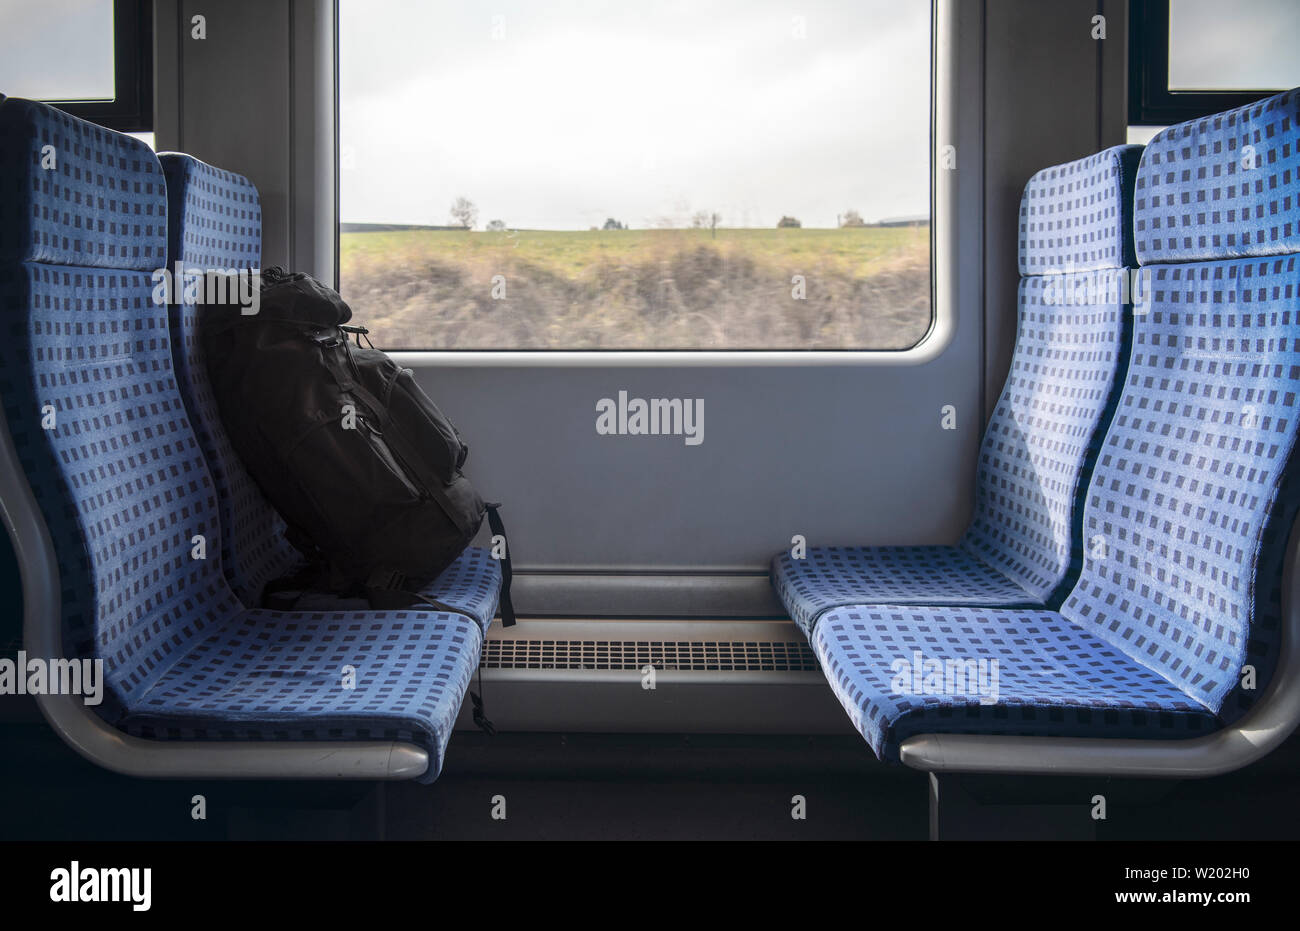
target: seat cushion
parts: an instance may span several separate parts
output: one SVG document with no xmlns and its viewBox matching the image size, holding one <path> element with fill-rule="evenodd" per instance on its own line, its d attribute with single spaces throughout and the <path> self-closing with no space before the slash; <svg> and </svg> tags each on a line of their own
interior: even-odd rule
<svg viewBox="0 0 1300 931">
<path fill-rule="evenodd" d="M 433 581 L 418 589 L 419 594 L 472 617 L 485 637 L 496 612 L 502 583 L 500 564 L 484 547 L 469 547 Z M 294 605 L 297 610 L 335 611 L 348 610 L 368 610 L 369 604 L 364 598 L 343 598 L 326 592 L 309 592 L 302 595 Z"/>
<path fill-rule="evenodd" d="M 1125 272 L 1106 268 L 1096 272 L 1023 278 L 1018 293 L 1018 331 L 1010 371 L 982 439 L 977 462 L 973 517 L 960 545 L 1030 592 L 1039 604 L 1057 607 L 1077 577 L 1079 554 L 1078 520 L 1088 476 L 1118 393 L 1132 320 L 1123 302 Z"/>
<path fill-rule="evenodd" d="M 891 606 L 854 606 L 826 611 L 813 632 L 812 643 L 833 690 L 860 731 L 880 758 L 897 761 L 899 745 L 911 735 L 926 733 L 968 733 L 1040 736 L 1187 738 L 1216 729 L 1216 717 L 1159 674 L 1151 671 L 1053 611 Z M 943 663 L 942 674 L 935 674 L 934 663 Z"/>
<path fill-rule="evenodd" d="M 428 783 L 437 778 L 463 698 L 479 660 L 483 639 L 479 624 L 461 615 L 431 611 L 283 612 L 250 610 L 188 642 L 181 655 L 138 700 L 133 701 L 118 726 L 139 737 L 173 740 L 395 740 L 414 743 L 429 752 L 430 766 L 418 781 Z M 344 684 L 350 666 L 356 681 L 351 689 Z"/>
<path fill-rule="evenodd" d="M 1297 296 L 1300 292 L 1300 255 L 1145 267 L 1148 311 L 1136 317 L 1127 381 L 1097 460 L 1083 513 L 1083 538 L 1088 541 L 1079 581 L 1061 607 L 1063 615 L 1138 662 L 1160 672 L 1197 701 L 1217 711 L 1240 679 L 1254 620 L 1257 589 L 1267 594 L 1268 583 L 1257 584 L 1261 552 L 1300 426 L 1300 329 L 1297 325 Z"/>
<path fill-rule="evenodd" d="M 805 559 L 793 559 L 787 551 L 776 556 L 771 567 L 771 577 L 775 590 L 797 625 L 809 635 L 821 614 L 834 607 L 865 604 L 906 604 L 1041 607 L 1041 601 L 1015 582 L 959 546 L 914 546 L 910 547 L 826 547 L 809 549 Z"/>
<path fill-rule="evenodd" d="M 470 615 L 477 622 L 485 637 L 497 610 L 502 583 L 500 562 L 492 557 L 489 550 L 479 547 L 470 547 L 431 583 L 420 589 L 419 593 Z"/>
<path fill-rule="evenodd" d="M 1131 219 L 1132 190 L 1141 147 L 1121 145 L 1086 158 L 1040 171 L 1027 184 L 1021 204 L 1019 251 L 1022 279 L 1017 296 L 1017 337 L 1007 379 L 980 443 L 972 520 L 957 547 L 830 548 L 814 551 L 803 561 L 779 553 L 772 566 L 773 587 L 795 621 L 807 634 L 821 612 L 833 607 L 867 603 L 1031 607 L 1057 607 L 1071 589 L 1079 571 L 1079 517 L 1087 479 L 1116 399 L 1131 323 L 1124 266 L 1133 262 Z"/>
<path fill-rule="evenodd" d="M 44 104 L 16 97 L 0 98 L 0 263 L 25 261 L 53 265 L 152 272 L 163 265 L 166 254 L 167 215 L 165 185 L 159 160 L 144 142 L 85 121 Z"/>
<path fill-rule="evenodd" d="M 1255 103 L 1171 126 L 1156 135 L 1144 151 L 1135 186 L 1133 219 L 1136 256 L 1141 265 L 1300 253 L 1300 87 Z"/>
<path fill-rule="evenodd" d="M 1133 267 L 1136 263 L 1133 238 L 1133 194 L 1143 146 L 1119 145 L 1081 159 L 1045 168 L 1035 173 L 1026 184 L 1020 203 L 1018 246 L 1019 271 L 1022 276 L 1039 276 Z"/>
<path fill-rule="evenodd" d="M 208 376 L 198 324 L 206 308 L 190 304 L 172 305 L 169 317 L 177 382 L 211 472 L 222 524 L 222 561 L 228 583 L 245 605 L 261 605 L 264 586 L 273 581 L 294 574 L 304 568 L 303 556 L 287 541 L 285 523 L 246 470 L 226 432 Z M 164 153 L 159 159 L 168 185 L 168 261 L 202 269 L 256 269 L 260 263 L 261 212 L 258 191 L 247 179 L 180 153 Z M 502 580 L 500 566 L 484 549 L 470 549 L 418 593 L 471 616 L 485 633 L 497 609 Z M 361 598 L 344 599 L 323 591 L 304 594 L 295 607 L 320 611 L 366 610 L 369 605 Z"/>
<path fill-rule="evenodd" d="M 216 400 L 208 376 L 198 325 L 203 306 L 182 302 L 168 307 L 176 380 L 214 481 L 223 531 L 221 544 L 223 569 L 233 591 L 247 605 L 260 605 L 265 584 L 300 569 L 303 556 L 286 539 L 284 521 L 268 502 L 237 456 L 221 421 Z M 242 176 L 214 167 L 182 153 L 165 153 L 158 157 L 166 180 L 168 204 L 168 263 L 195 270 L 254 270 L 260 267 L 261 227 L 260 197 L 254 185 Z"/>
<path fill-rule="evenodd" d="M 378 738 L 411 740 L 427 748 L 432 761 L 424 781 L 435 779 L 462 697 L 482 649 L 479 618 L 435 611 L 278 613 L 246 610 L 227 583 L 217 545 L 222 529 L 215 484 L 174 377 L 167 309 L 156 298 L 153 270 L 162 266 L 166 247 L 166 194 L 160 165 L 148 146 L 37 103 L 0 98 L 0 308 L 0 399 L 16 451 L 57 551 L 65 655 L 103 660 L 107 695 L 95 711 L 110 723 L 142 735 L 226 739 Z M 454 589 L 468 598 L 484 585 L 478 570 L 454 575 Z M 42 167 L 42 152 L 51 145 L 58 164 Z M 345 665 L 355 668 L 355 688 L 344 687 Z"/>
<path fill-rule="evenodd" d="M 63 646 L 66 656 L 103 658 L 108 694 L 97 712 L 111 720 L 121 703 L 145 690 L 174 647 L 174 628 L 220 622 L 240 608 L 221 583 L 219 564 L 189 558 L 194 539 L 217 533 L 215 500 L 203 461 L 172 379 L 165 309 L 154 304 L 152 271 L 165 263 L 167 195 L 159 162 L 146 144 L 30 100 L 0 98 L 0 399 L 15 448 L 51 536 L 58 563 Z"/>
</svg>

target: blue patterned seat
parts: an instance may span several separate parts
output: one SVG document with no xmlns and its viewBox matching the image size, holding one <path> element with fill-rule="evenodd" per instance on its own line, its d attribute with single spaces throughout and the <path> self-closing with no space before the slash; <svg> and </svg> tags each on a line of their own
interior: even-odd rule
<svg viewBox="0 0 1300 931">
<path fill-rule="evenodd" d="M 889 547 L 811 547 L 804 559 L 794 560 L 787 552 L 778 556 L 773 564 L 772 579 L 778 595 L 798 626 L 809 635 L 824 612 L 835 607 L 860 603 L 1000 605 L 1007 606 L 1037 606 L 1042 603 L 1013 579 L 1001 573 L 962 546 L 897 546 Z"/>
<path fill-rule="evenodd" d="M 164 669 L 118 724 L 137 736 L 165 739 L 234 740 L 401 740 L 425 746 L 440 764 L 482 647 L 479 629 L 460 615 L 431 612 L 280 612 L 247 609 L 211 635 L 190 642 L 183 655 Z M 355 669 L 355 688 L 340 686 L 347 668 Z M 437 775 L 436 768 L 426 775 L 425 782 Z"/>
<path fill-rule="evenodd" d="M 212 470 L 223 529 L 222 554 L 227 578 L 236 595 L 246 604 L 260 605 L 265 584 L 300 571 L 305 564 L 302 555 L 286 540 L 284 521 L 262 494 L 236 454 L 221 421 L 208 376 L 197 331 L 201 306 L 179 302 L 170 309 L 175 370 L 202 449 Z M 196 269 L 256 269 L 260 267 L 261 215 L 258 191 L 247 179 L 177 152 L 159 156 L 167 185 L 169 219 L 168 263 Z M 475 618 L 485 635 L 497 610 L 502 581 L 500 565 L 484 548 L 471 547 L 419 593 Z M 368 607 L 363 599 L 342 599 L 316 591 L 299 598 L 297 606 L 315 610 Z"/>
<path fill-rule="evenodd" d="M 1255 104 L 1168 128 L 1153 140 L 1135 191 L 1135 248 L 1140 264 L 1153 267 L 1150 275 L 1171 275 L 1173 269 L 1160 271 L 1162 264 L 1205 262 L 1247 256 L 1287 255 L 1292 263 L 1300 249 L 1300 89 L 1294 89 Z M 1285 475 L 1263 535 L 1257 562 L 1254 614 L 1247 637 L 1246 659 L 1256 674 L 1255 688 L 1235 687 L 1226 698 L 1219 715 L 1228 723 L 1248 712 L 1270 680 L 1279 656 L 1282 612 L 1282 568 L 1292 523 L 1300 507 L 1300 469 L 1290 468 Z M 1280 296 L 1296 297 L 1295 265 L 1285 265 L 1276 287 Z M 1222 265 L 1203 270 L 1203 287 L 1225 273 Z"/>
<path fill-rule="evenodd" d="M 461 614 L 422 610 L 277 613 L 245 609 L 225 580 L 219 546 L 198 558 L 198 541 L 221 539 L 217 490 L 175 382 L 166 308 L 153 301 L 154 277 L 167 258 L 167 194 L 160 163 L 146 145 L 29 100 L 0 99 L 0 397 L 11 438 L 53 541 L 59 564 L 64 655 L 104 659 L 107 696 L 97 711 L 120 729 L 153 736 L 289 740 L 360 736 L 407 739 L 427 749 L 431 763 L 422 780 L 436 779 L 457 711 L 482 650 L 481 626 Z"/>
<path fill-rule="evenodd" d="M 1240 717 L 1264 688 L 1277 660 L 1283 558 L 1300 488 L 1295 461 L 1300 371 L 1300 91 L 1293 90 L 1255 105 L 1168 128 L 1145 149 L 1135 188 L 1136 254 L 1143 267 L 1129 363 L 1112 422 L 1104 435 L 1083 506 L 1084 559 L 1079 578 L 1058 611 L 868 604 L 833 608 L 822 615 L 811 639 L 833 689 L 877 754 L 896 760 L 900 743 L 915 733 L 948 733 L 1179 738 L 1213 730 Z"/>
<path fill-rule="evenodd" d="M 1055 606 L 1069 589 L 1078 569 L 1080 500 L 1097 443 L 1114 403 L 1130 325 L 1125 269 L 1134 265 L 1131 225 L 1132 193 L 1140 146 L 1119 146 L 1080 160 L 1040 171 L 1027 183 L 1020 209 L 1018 333 L 1008 378 L 983 437 L 978 459 L 974 515 L 969 528 L 955 546 L 812 548 L 800 559 L 785 551 L 774 558 L 770 573 L 777 595 L 805 634 L 811 634 L 821 615 L 834 607 L 859 604 L 913 604 L 1021 607 Z"/>
<path fill-rule="evenodd" d="M 1188 737 L 1215 729 L 1214 716 L 1164 678 L 1056 612 L 1037 609 L 877 606 L 857 606 L 827 611 L 813 633 L 813 647 L 835 692 L 854 724 L 880 758 L 896 760 L 899 743 L 917 733 L 978 733 L 1023 736 L 1059 735 L 1087 731 L 1107 737 Z"/>
</svg>

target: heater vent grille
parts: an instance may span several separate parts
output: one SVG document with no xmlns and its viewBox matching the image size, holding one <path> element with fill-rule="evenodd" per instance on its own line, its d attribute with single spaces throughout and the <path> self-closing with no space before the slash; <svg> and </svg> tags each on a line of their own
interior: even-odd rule
<svg viewBox="0 0 1300 931">
<path fill-rule="evenodd" d="M 639 671 L 648 665 L 660 671 L 747 672 L 785 672 L 816 671 L 818 667 L 813 653 L 805 641 L 673 641 L 651 640 L 638 641 L 539 639 L 488 639 L 482 666 L 489 669 L 576 670 L 606 671 L 611 670 Z"/>
</svg>

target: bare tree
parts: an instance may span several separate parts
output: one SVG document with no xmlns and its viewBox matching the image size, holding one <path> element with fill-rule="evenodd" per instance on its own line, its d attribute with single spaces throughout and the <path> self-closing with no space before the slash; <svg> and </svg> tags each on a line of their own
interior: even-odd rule
<svg viewBox="0 0 1300 931">
<path fill-rule="evenodd" d="M 450 208 L 450 214 L 453 224 L 461 226 L 467 229 L 473 229 L 477 221 L 478 215 L 478 208 L 467 198 L 460 196 L 453 203 Z"/>
<path fill-rule="evenodd" d="M 721 221 L 721 216 L 718 212 L 705 211 L 701 210 L 694 213 L 691 219 L 691 227 L 697 229 L 709 229 L 712 233 L 712 238 L 716 238 L 716 230 Z"/>
<path fill-rule="evenodd" d="M 849 209 L 841 216 L 839 225 L 843 228 L 854 228 L 867 226 L 858 211 L 853 209 Z"/>
</svg>

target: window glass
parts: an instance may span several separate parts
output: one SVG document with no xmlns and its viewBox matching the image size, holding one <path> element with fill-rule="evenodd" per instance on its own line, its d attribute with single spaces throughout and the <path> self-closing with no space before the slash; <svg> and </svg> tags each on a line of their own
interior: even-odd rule
<svg viewBox="0 0 1300 931">
<path fill-rule="evenodd" d="M 1300 57 L 1297 53 L 1297 43 L 1300 38 L 1300 2 L 1289 0 L 1169 0 L 1169 91 L 1188 91 L 1283 90 L 1300 85 Z"/>
<path fill-rule="evenodd" d="M 10 96 L 49 101 L 79 101 L 112 100 L 115 95 L 114 60 L 114 21 L 112 0 L 42 0 L 38 3 L 0 3 L 0 93 Z"/>
<path fill-rule="evenodd" d="M 1168 127 L 1162 126 L 1132 125 L 1127 127 L 1127 134 L 1126 143 L 1131 144 L 1146 145 L 1161 131 Z"/>
<path fill-rule="evenodd" d="M 511 350 L 905 349 L 917 343 L 930 327 L 930 4 L 881 0 L 786 3 L 782 0 L 651 0 L 412 4 L 393 0 L 340 0 L 340 281 L 343 295 L 385 348 Z"/>
</svg>

